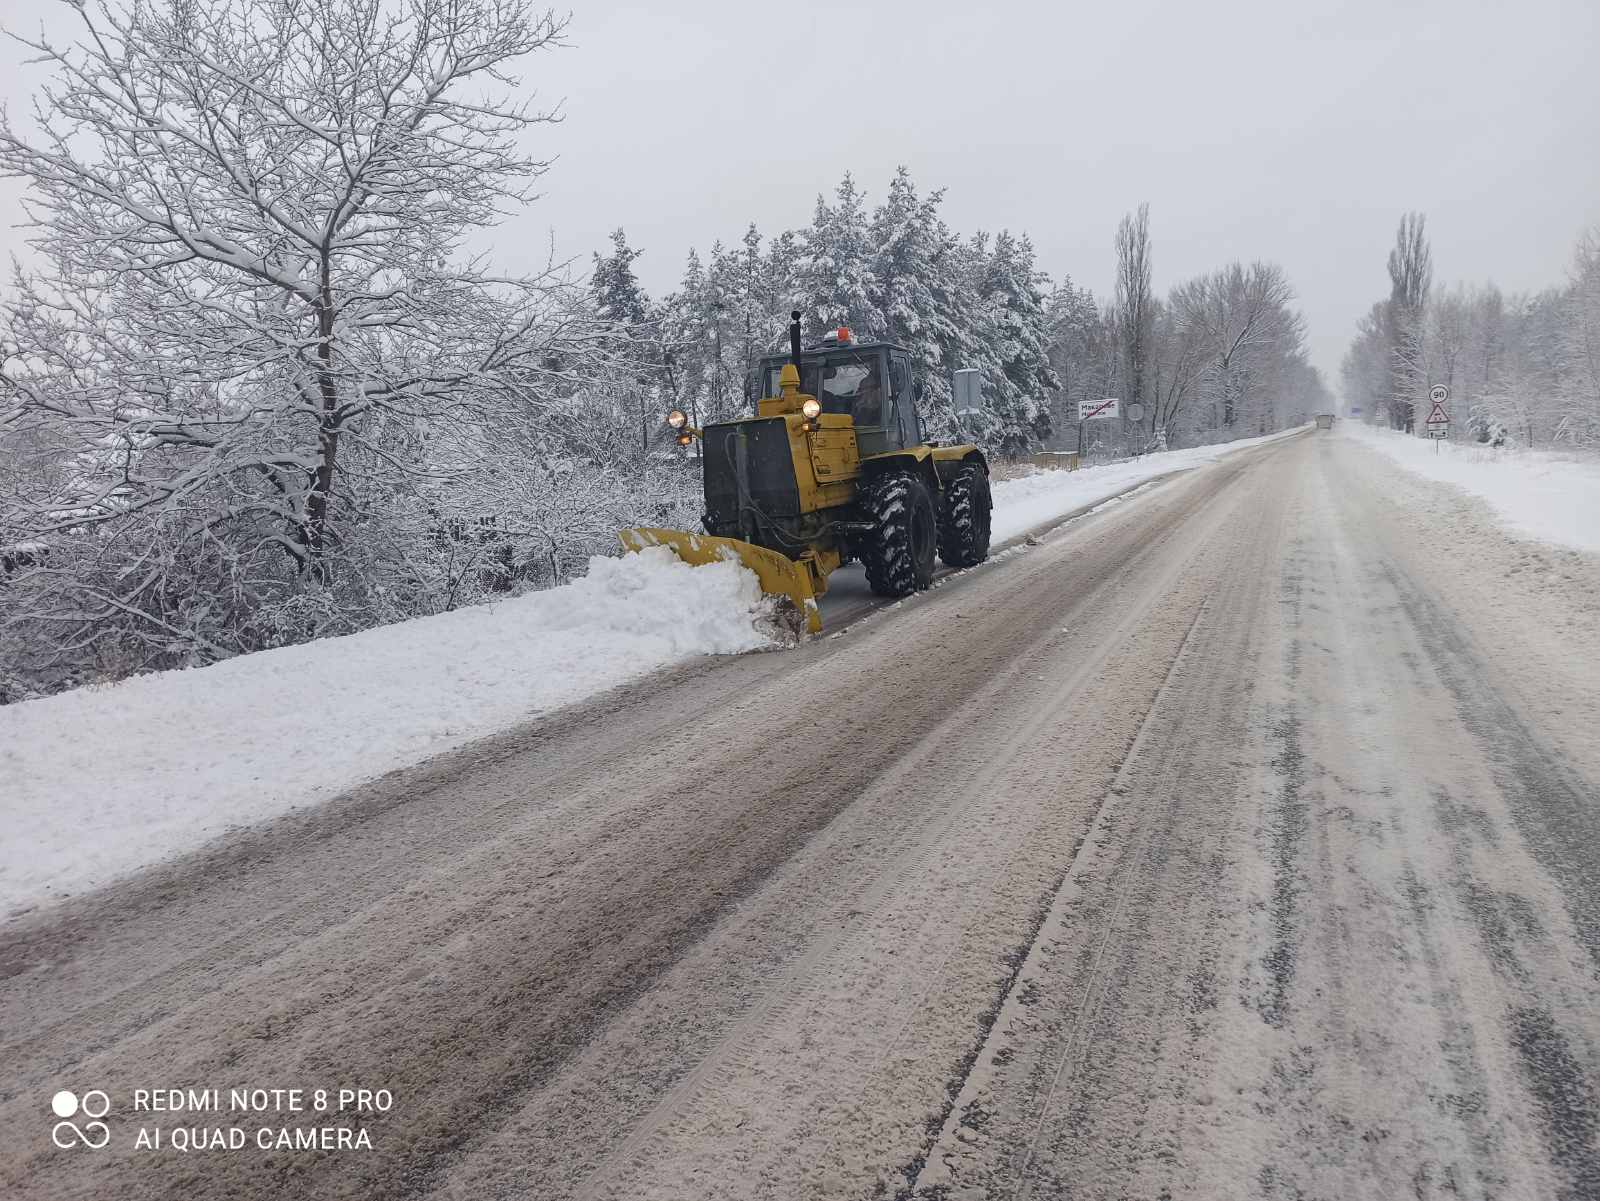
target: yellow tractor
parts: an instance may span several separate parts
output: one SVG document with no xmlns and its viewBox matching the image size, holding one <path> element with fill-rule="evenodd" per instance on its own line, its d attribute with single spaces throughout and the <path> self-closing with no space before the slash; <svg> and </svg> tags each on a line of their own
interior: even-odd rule
<svg viewBox="0 0 1600 1201">
<path fill-rule="evenodd" d="M 758 415 L 694 428 L 677 409 L 667 417 L 681 444 L 703 439 L 704 533 L 648 528 L 622 530 L 621 541 L 627 551 L 665 544 L 692 565 L 733 557 L 756 573 L 765 592 L 790 598 L 814 634 L 822 628 L 816 598 L 826 591 L 828 576 L 851 557 L 862 562 L 870 588 L 879 596 L 900 597 L 930 587 L 936 554 L 952 567 L 970 567 L 988 558 L 991 500 L 987 460 L 974 445 L 942 446 L 924 439 L 907 350 L 885 342 L 856 342 L 845 327 L 831 332 L 816 347 L 803 349 L 799 311 L 792 314 L 789 354 L 761 360 Z"/>
</svg>

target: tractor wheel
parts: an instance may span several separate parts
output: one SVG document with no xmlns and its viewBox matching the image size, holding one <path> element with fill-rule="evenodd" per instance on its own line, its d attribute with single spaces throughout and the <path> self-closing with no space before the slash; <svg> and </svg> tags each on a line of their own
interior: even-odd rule
<svg viewBox="0 0 1600 1201">
<path fill-rule="evenodd" d="M 953 568 L 966 568 L 982 562 L 988 557 L 990 543 L 992 502 L 988 476 L 979 464 L 967 463 L 946 487 L 939 528 L 939 551 L 944 563 Z"/>
<path fill-rule="evenodd" d="M 890 472 L 867 480 L 860 490 L 859 503 L 875 530 L 857 540 L 853 549 L 862 562 L 871 591 L 880 596 L 901 597 L 928 588 L 932 580 L 938 538 L 935 508 L 925 483 L 907 472 Z"/>
</svg>

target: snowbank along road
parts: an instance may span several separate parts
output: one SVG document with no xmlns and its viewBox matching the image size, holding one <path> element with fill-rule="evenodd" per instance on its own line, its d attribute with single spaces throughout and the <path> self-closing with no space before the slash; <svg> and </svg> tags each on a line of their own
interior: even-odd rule
<svg viewBox="0 0 1600 1201">
<path fill-rule="evenodd" d="M 1246 451 L 1165 483 L 906 604 L 790 653 L 697 661 L 9 927 L 0 942 L 2 1192 L 47 1198 L 1421 1197 L 1600 1197 L 1600 822 L 1599 565 L 1497 533 L 1482 506 L 1409 479 L 1366 447 L 1318 434 Z M 133 1089 L 343 1086 L 390 1089 L 390 1111 L 353 1117 L 373 1150 L 136 1152 L 136 1131 L 150 1125 L 314 1125 L 327 1119 L 134 1114 Z M 100 1151 L 51 1147 L 49 1096 L 64 1087 L 107 1090 L 112 1144 Z"/>
</svg>

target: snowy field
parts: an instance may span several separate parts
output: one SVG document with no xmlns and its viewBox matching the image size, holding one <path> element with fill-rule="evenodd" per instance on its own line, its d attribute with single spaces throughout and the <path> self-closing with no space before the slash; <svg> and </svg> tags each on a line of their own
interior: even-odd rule
<svg viewBox="0 0 1600 1201">
<path fill-rule="evenodd" d="M 399 769 L 693 655 L 744 652 L 771 644 L 755 576 L 732 564 L 690 569 L 662 548 L 639 555 L 595 559 L 588 575 L 560 588 L 314 643 L 248 655 L 204 668 L 162 673 L 0 708 L 0 787 L 7 833 L 0 869 L 0 921 L 202 844 L 233 829 L 326 800 L 387 771 Z M 1173 471 L 1195 467 L 1276 435 L 1070 472 L 1046 471 L 995 484 L 994 540 L 999 541 Z"/>
<path fill-rule="evenodd" d="M 1600 462 L 1552 452 L 1494 448 L 1472 443 L 1434 442 L 1345 420 L 1337 428 L 1344 435 L 1376 449 L 1408 470 L 1431 480 L 1455 485 L 1484 499 L 1499 518 L 1513 533 L 1591 553 L 1600 553 Z"/>
</svg>

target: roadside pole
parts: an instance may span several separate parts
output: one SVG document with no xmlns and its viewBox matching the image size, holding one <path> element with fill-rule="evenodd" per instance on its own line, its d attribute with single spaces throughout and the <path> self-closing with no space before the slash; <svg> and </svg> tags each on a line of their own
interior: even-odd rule
<svg viewBox="0 0 1600 1201">
<path fill-rule="evenodd" d="M 1425 424 L 1427 437 L 1434 440 L 1436 456 L 1439 452 L 1439 442 L 1448 436 L 1449 416 L 1445 406 L 1450 394 L 1447 385 L 1439 384 L 1430 389 L 1431 408 Z"/>
<path fill-rule="evenodd" d="M 977 420 L 981 415 L 981 372 L 974 368 L 961 368 L 952 372 L 952 407 L 959 427 L 966 429 L 975 442 L 978 434 Z"/>
</svg>

